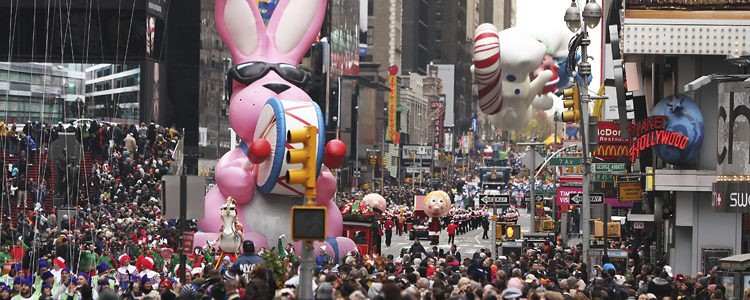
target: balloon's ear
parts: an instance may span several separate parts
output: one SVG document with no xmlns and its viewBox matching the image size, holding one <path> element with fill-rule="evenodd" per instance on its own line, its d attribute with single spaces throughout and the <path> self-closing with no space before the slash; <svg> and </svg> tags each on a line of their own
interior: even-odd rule
<svg viewBox="0 0 750 300">
<path fill-rule="evenodd" d="M 274 11 L 269 22 L 267 32 L 269 41 L 277 53 L 274 54 L 284 56 L 289 60 L 299 62 L 304 56 L 319 33 L 326 10 L 327 0 L 281 0 Z"/>
<path fill-rule="evenodd" d="M 267 41 L 265 26 L 257 6 L 253 0 L 216 0 L 215 5 L 215 22 L 218 33 L 231 52 L 235 62 L 240 62 L 249 61 L 248 57 L 255 54 L 258 49 L 264 48 Z"/>
</svg>

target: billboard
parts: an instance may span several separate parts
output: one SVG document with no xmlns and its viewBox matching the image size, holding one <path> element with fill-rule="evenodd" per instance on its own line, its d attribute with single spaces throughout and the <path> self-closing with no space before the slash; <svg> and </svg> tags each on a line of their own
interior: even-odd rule
<svg viewBox="0 0 750 300">
<path fill-rule="evenodd" d="M 148 122 L 152 121 L 158 124 L 171 125 L 175 120 L 175 114 L 174 107 L 171 102 L 167 92 L 167 69 L 166 64 L 150 61 L 146 61 L 142 70 L 141 85 L 142 96 L 140 100 L 140 120 Z"/>
</svg>

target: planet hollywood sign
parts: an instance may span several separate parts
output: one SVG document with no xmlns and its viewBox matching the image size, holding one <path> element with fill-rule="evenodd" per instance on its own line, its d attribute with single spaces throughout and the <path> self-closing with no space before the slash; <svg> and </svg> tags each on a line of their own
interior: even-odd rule
<svg viewBox="0 0 750 300">
<path fill-rule="evenodd" d="M 640 156 L 640 152 L 653 146 L 658 145 L 667 145 L 675 147 L 681 150 L 685 148 L 688 142 L 688 137 L 681 134 L 665 130 L 668 120 L 667 116 L 654 116 L 638 122 L 629 124 L 628 128 L 631 138 L 630 161 L 633 162 Z"/>
</svg>

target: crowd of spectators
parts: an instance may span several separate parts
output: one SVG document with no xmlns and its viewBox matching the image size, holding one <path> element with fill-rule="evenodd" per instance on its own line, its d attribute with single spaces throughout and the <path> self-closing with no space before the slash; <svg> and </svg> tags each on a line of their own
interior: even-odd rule
<svg viewBox="0 0 750 300">
<path fill-rule="evenodd" d="M 0 299 L 296 299 L 299 285 L 299 260 L 293 256 L 293 246 L 280 238 L 275 249 L 257 249 L 247 240 L 240 256 L 215 257 L 212 247 L 199 245 L 188 255 L 185 270 L 179 270 L 179 225 L 175 221 L 162 218 L 160 177 L 173 169 L 173 150 L 180 136 L 173 128 L 151 124 L 126 125 L 95 122 L 52 126 L 29 122 L 20 130 L 12 124 L 0 124 L 0 140 L 8 159 L 2 162 L 3 170 L 2 198 L 3 216 L 0 233 L 0 262 L 4 267 L 0 282 Z M 325 246 L 317 249 L 313 282 L 315 299 L 722 299 L 728 294 L 716 269 L 692 276 L 673 274 L 671 267 L 658 262 L 653 264 L 643 249 L 628 249 L 628 264 L 621 268 L 607 262 L 589 268 L 580 256 L 580 247 L 552 241 L 541 243 L 507 256 L 494 256 L 486 249 L 464 253 L 454 244 L 446 251 L 437 245 L 428 250 L 417 241 L 398 255 L 368 256 L 350 252 L 337 262 L 325 252 Z M 460 234 L 482 227 L 486 234 L 486 211 L 471 207 L 475 195 L 476 177 L 470 171 L 463 174 L 444 174 L 444 180 L 428 186 L 389 186 L 383 194 L 391 205 L 403 205 L 413 211 L 413 196 L 437 189 L 446 190 L 458 204 L 445 218 L 444 226 L 455 223 L 451 230 Z M 67 201 L 66 205 L 45 210 L 44 201 L 53 192 L 46 184 L 54 179 L 45 160 L 35 158 L 47 154 L 50 143 L 59 137 L 61 131 L 73 134 L 91 161 L 89 170 L 82 176 L 80 197 Z M 518 190 L 525 191 L 528 185 L 518 152 L 510 152 L 508 158 Z M 395 215 L 396 210 L 390 209 L 391 230 L 407 234 L 405 216 Z M 338 192 L 337 200 L 341 205 L 357 195 Z M 541 189 L 549 181 L 543 171 L 536 183 Z M 38 176 L 26 176 L 31 167 L 39 169 Z M 186 227 L 196 229 L 192 220 Z"/>
</svg>

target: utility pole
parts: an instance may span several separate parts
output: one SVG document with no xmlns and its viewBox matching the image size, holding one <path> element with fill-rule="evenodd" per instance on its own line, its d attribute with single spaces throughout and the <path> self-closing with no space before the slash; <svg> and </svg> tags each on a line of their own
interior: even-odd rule
<svg viewBox="0 0 750 300">
<path fill-rule="evenodd" d="M 583 227 L 582 258 L 585 261 L 588 257 L 590 245 L 591 228 L 590 221 L 590 211 L 591 207 L 590 196 L 591 165 L 589 153 L 589 108 L 590 96 L 588 90 L 588 78 L 591 74 L 591 66 L 588 62 L 588 57 L 587 48 L 591 43 L 587 30 L 587 26 L 591 29 L 595 28 L 601 20 L 602 14 L 601 7 L 593 0 L 588 0 L 582 13 L 577 6 L 576 1 L 573 0 L 570 7 L 566 11 L 564 19 L 569 29 L 574 32 L 581 28 L 580 39 L 581 58 L 578 66 L 576 78 L 580 81 L 579 95 L 580 99 L 579 103 L 581 115 L 580 121 L 581 125 L 583 156 L 582 160 L 583 170 L 582 180 L 583 200 L 581 222 Z M 581 26 L 581 16 L 583 16 L 583 26 Z"/>
<path fill-rule="evenodd" d="M 525 143 L 519 143 L 516 145 L 523 146 L 528 146 L 529 148 L 526 155 L 531 155 L 531 162 L 532 166 L 529 166 L 530 171 L 529 175 L 531 178 L 529 179 L 530 185 L 530 194 L 529 209 L 531 221 L 531 226 L 530 233 L 532 234 L 536 233 L 536 207 L 535 190 L 536 178 L 538 174 L 536 171 L 536 146 L 544 145 L 544 143 L 536 142 L 529 142 Z"/>
</svg>

